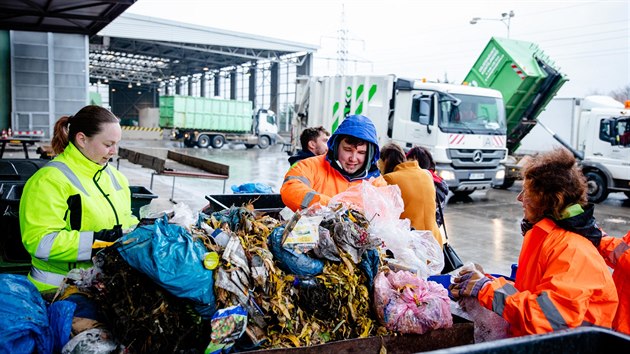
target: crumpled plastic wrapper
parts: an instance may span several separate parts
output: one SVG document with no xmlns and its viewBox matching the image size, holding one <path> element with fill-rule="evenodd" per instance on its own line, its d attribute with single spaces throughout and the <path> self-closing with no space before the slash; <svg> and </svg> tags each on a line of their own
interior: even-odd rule
<svg viewBox="0 0 630 354">
<path fill-rule="evenodd" d="M 62 349 L 62 354 L 108 354 L 113 352 L 117 349 L 117 345 L 112 339 L 111 334 L 107 331 L 103 329 L 90 329 L 80 333 L 69 341 Z"/>
<path fill-rule="evenodd" d="M 318 258 L 328 259 L 329 260 L 338 262 L 341 261 L 338 249 L 328 230 L 320 226 L 319 229 L 319 241 L 313 251 Z"/>
</svg>

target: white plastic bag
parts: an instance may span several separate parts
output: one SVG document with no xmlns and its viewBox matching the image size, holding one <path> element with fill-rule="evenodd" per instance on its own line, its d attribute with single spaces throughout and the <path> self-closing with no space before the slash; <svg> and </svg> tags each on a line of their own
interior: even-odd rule
<svg viewBox="0 0 630 354">
<path fill-rule="evenodd" d="M 400 216 L 404 210 L 404 203 L 401 196 L 400 188 L 396 185 L 377 187 L 366 181 L 358 184 L 335 196 L 331 199 L 330 206 L 341 203 L 350 204 L 363 211 L 365 216 L 370 222 L 369 233 L 383 241 L 383 246 L 394 254 L 396 260 L 390 263 L 395 268 L 411 271 L 424 278 L 434 274 L 440 274 L 444 264 L 442 250 L 431 231 L 421 230 L 411 231 L 410 221 L 406 219 L 401 220 Z"/>
<path fill-rule="evenodd" d="M 169 223 L 173 223 L 179 225 L 183 227 L 189 231 L 191 230 L 191 226 L 195 224 L 197 219 L 197 215 L 195 215 L 190 207 L 184 203 L 178 203 L 173 206 L 174 215 L 169 221 Z"/>
<path fill-rule="evenodd" d="M 390 267 L 397 269 L 404 269 L 415 273 L 419 276 L 426 279 L 429 275 L 439 274 L 444 265 L 442 250 L 440 246 L 433 236 L 432 232 L 427 230 L 416 230 L 412 231 L 393 224 L 389 227 L 382 225 L 377 229 L 372 230 L 384 241 L 384 248 L 390 250 L 394 256 L 394 260 L 388 260 Z"/>
</svg>

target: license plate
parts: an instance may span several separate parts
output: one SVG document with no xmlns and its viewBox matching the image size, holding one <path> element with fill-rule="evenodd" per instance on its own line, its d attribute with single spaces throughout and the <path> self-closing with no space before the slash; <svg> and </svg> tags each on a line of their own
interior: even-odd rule
<svg viewBox="0 0 630 354">
<path fill-rule="evenodd" d="M 484 179 L 484 173 L 471 173 L 469 177 L 469 178 L 474 180 L 475 179 Z"/>
</svg>

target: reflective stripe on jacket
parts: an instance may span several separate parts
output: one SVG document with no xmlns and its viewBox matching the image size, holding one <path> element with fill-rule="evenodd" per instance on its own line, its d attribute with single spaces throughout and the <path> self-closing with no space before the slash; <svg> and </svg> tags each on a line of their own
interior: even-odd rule
<svg viewBox="0 0 630 354">
<path fill-rule="evenodd" d="M 613 329 L 630 335 L 630 230 L 622 239 L 609 236 L 604 236 L 601 241 L 599 248 L 600 253 L 606 262 L 614 271 L 612 276 L 616 287 L 619 300 L 619 304 L 616 315 L 613 321 Z"/>
<path fill-rule="evenodd" d="M 131 212 L 131 198 L 127 179 L 110 165 L 102 166 L 87 159 L 71 142 L 59 156 L 39 170 L 27 181 L 20 199 L 19 216 L 23 244 L 32 257 L 32 268 L 29 277 L 40 291 L 57 287 L 70 269 L 89 267 L 94 233 L 103 229 L 112 229 L 118 222 L 125 230 L 138 222 Z"/>
<path fill-rule="evenodd" d="M 549 219 L 543 219 L 525 234 L 519 260 L 519 265 L 514 284 L 502 278 L 495 279 L 480 291 L 478 297 L 481 304 L 500 315 L 510 323 L 511 334 L 515 336 L 547 332 L 584 325 L 596 325 L 610 328 L 618 303 L 618 298 L 610 271 L 592 243 L 586 238 L 558 227 Z"/>
<path fill-rule="evenodd" d="M 284 181 L 280 191 L 282 199 L 284 204 L 293 210 L 303 209 L 317 202 L 327 205 L 331 197 L 344 191 L 350 187 L 362 183 L 361 179 L 350 182 L 335 169 L 330 164 L 326 159 L 325 155 L 321 155 L 301 160 L 286 173 Z M 376 186 L 382 186 L 387 185 L 380 175 L 372 183 Z"/>
</svg>

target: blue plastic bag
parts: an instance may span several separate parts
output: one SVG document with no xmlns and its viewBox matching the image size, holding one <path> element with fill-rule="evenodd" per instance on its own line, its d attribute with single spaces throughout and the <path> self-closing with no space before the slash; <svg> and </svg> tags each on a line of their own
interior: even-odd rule
<svg viewBox="0 0 630 354">
<path fill-rule="evenodd" d="M 30 353 L 34 352 L 49 353 L 53 352 L 53 338 L 49 324 L 46 304 L 36 287 L 28 280 L 26 276 L 9 274 L 0 274 L 0 353 Z"/>
<path fill-rule="evenodd" d="M 207 250 L 201 241 L 195 241 L 186 229 L 175 224 L 170 224 L 165 216 L 163 219 L 159 219 L 152 225 L 146 225 L 136 229 L 122 238 L 120 253 L 130 266 L 145 274 L 176 297 L 189 299 L 211 307 L 211 314 L 215 311 L 215 298 L 213 290 L 213 271 L 204 268 L 203 263 L 204 257 Z"/>
<path fill-rule="evenodd" d="M 67 344 L 70 339 L 73 318 L 77 306 L 75 303 L 68 301 L 57 301 L 48 306 L 48 317 L 53 340 L 54 353 L 61 352 L 63 347 Z"/>
<path fill-rule="evenodd" d="M 281 226 L 275 228 L 269 236 L 268 241 L 269 248 L 277 261 L 280 268 L 287 273 L 305 277 L 320 275 L 323 271 L 324 264 L 322 260 L 309 257 L 305 254 L 284 248 L 282 244 L 282 236 L 285 228 Z"/>
<path fill-rule="evenodd" d="M 234 194 L 240 194 L 249 193 L 268 194 L 272 194 L 273 192 L 272 188 L 268 185 L 261 183 L 246 183 L 239 186 L 235 185 L 230 186 Z"/>
</svg>

